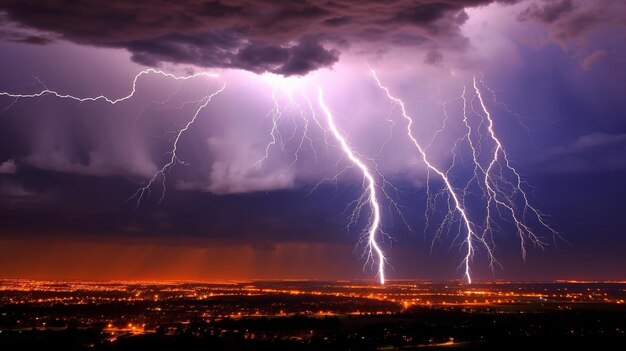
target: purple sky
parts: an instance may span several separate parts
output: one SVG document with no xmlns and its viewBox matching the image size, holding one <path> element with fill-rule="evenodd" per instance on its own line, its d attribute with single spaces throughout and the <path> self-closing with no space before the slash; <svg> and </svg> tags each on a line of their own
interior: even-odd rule
<svg viewBox="0 0 626 351">
<path fill-rule="evenodd" d="M 394 239 L 381 242 L 390 259 L 389 278 L 462 279 L 463 247 L 458 237 L 458 221 L 435 240 L 435 232 L 447 209 L 445 201 L 437 201 L 426 225 L 427 184 L 436 195 L 443 183 L 428 173 L 405 132 L 406 123 L 369 74 L 372 68 L 395 95 L 403 99 L 415 122 L 413 133 L 427 148 L 431 162 L 443 170 L 456 163 L 450 174 L 455 186 L 462 188 L 472 176 L 468 142 L 455 146 L 464 135 L 462 89 L 472 89 L 472 77 L 484 77 L 483 91 L 498 134 L 514 166 L 521 172 L 532 202 L 565 240 L 553 240 L 551 233 L 530 218 L 528 222 L 550 244 L 543 250 L 530 246 L 525 263 L 521 256 L 519 239 L 505 214 L 493 233 L 501 266 L 490 272 L 484 249 L 478 247 L 472 268 L 477 279 L 626 279 L 626 238 L 623 219 L 626 182 L 626 45 L 626 5 L 620 1 L 550 0 L 509 1 L 467 0 L 266 2 L 238 1 L 155 1 L 141 5 L 119 0 L 95 5 L 88 1 L 5 1 L 0 6 L 0 91 L 27 95 L 49 89 L 81 97 L 104 95 L 115 99 L 129 94 L 135 74 L 149 67 L 181 75 L 208 71 L 219 75 L 179 81 L 153 74 L 140 77 L 133 98 L 114 106 L 101 102 L 75 102 L 48 96 L 30 99 L 0 98 L 0 277 L 111 278 L 372 278 L 376 274 L 361 259 L 360 231 L 367 226 L 367 212 L 346 232 L 354 200 L 360 196 L 363 175 L 354 169 L 342 171 L 350 164 L 325 129 L 322 113 L 313 105 L 317 120 L 311 116 L 308 101 L 316 106 L 318 86 L 324 89 L 327 103 L 351 146 L 383 177 L 399 189 L 385 188 L 398 206 L 384 198 L 382 229 Z M 138 207 L 127 199 L 165 164 L 176 132 L 190 122 L 199 100 L 226 84 L 226 89 L 203 108 L 195 124 L 181 137 L 177 152 L 186 165 L 177 164 L 166 174 L 167 195 L 159 205 L 160 180 Z M 480 195 L 470 194 L 466 202 L 479 227 L 485 210 Z M 272 137 L 273 95 L 281 112 L 279 143 L 266 148 Z M 493 146 L 488 139 L 480 139 L 485 150 Z M 312 192 L 317 182 L 333 177 Z M 109 270 L 101 270 L 104 261 L 112 264 Z"/>
</svg>

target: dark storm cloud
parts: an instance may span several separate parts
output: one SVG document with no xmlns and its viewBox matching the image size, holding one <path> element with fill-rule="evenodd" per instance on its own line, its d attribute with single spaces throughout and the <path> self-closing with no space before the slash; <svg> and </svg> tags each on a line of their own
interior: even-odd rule
<svg viewBox="0 0 626 351">
<path fill-rule="evenodd" d="M 13 39 L 9 39 L 9 41 L 19 43 L 33 44 L 38 45 L 42 45 L 49 44 L 53 42 L 53 39 L 47 37 L 39 36 L 25 36 L 19 38 Z"/>
<path fill-rule="evenodd" d="M 8 160 L 0 163 L 0 174 L 13 174 L 17 172 L 17 165 L 16 165 L 14 160 L 10 159 Z"/>
<path fill-rule="evenodd" d="M 424 61 L 424 63 L 431 65 L 441 65 L 443 61 L 443 54 L 437 51 L 428 51 L 426 55 Z"/>
<path fill-rule="evenodd" d="M 140 2 L 116 0 L 101 2 L 82 0 L 69 2 L 65 1 L 9 0 L 0 4 L 0 10 L 5 11 L 11 21 L 40 30 L 56 33 L 66 40 L 89 45 L 124 48 L 131 52 L 133 60 L 144 65 L 156 66 L 162 63 L 180 63 L 208 67 L 238 68 L 256 72 L 270 72 L 285 75 L 302 75 L 319 68 L 332 66 L 339 58 L 340 51 L 351 45 L 374 46 L 377 50 L 390 44 L 394 45 L 463 48 L 465 44 L 458 27 L 468 18 L 463 8 L 491 3 L 497 0 L 431 0 L 363 1 L 349 0 L 327 1 L 256 1 L 240 0 L 227 2 L 190 0 L 173 2 L 164 0 Z M 15 40 L 42 44 L 48 42 L 44 38 L 30 36 Z M 516 0 L 499 1 L 510 4 Z"/>
<path fill-rule="evenodd" d="M 606 0 L 595 0 L 591 1 L 583 0 L 541 0 L 543 1 L 533 2 L 518 16 L 521 21 L 532 20 L 537 21 L 547 26 L 553 39 L 561 43 L 566 43 L 572 40 L 585 40 L 587 35 L 600 28 L 608 26 L 626 26 L 626 2 L 622 1 Z"/>
<path fill-rule="evenodd" d="M 53 36 L 49 33 L 42 33 L 36 30 L 20 25 L 12 24 L 6 24 L 10 22 L 5 13 L 0 13 L 0 40 L 11 42 L 41 45 L 49 44 L 54 42 Z"/>
<path fill-rule="evenodd" d="M 561 0 L 559 1 L 546 2 L 542 5 L 538 4 L 539 3 L 534 3 L 524 10 L 524 12 L 519 16 L 524 19 L 528 18 L 532 18 L 547 23 L 551 23 L 558 19 L 562 16 L 570 12 L 574 9 L 572 2 L 572 0 Z"/>
<path fill-rule="evenodd" d="M 446 13 L 456 8 L 456 6 L 452 4 L 441 2 L 433 2 L 435 3 L 430 3 L 408 9 L 408 11 L 400 13 L 390 20 L 393 22 L 405 22 L 420 26 L 426 26 L 444 17 Z"/>
</svg>

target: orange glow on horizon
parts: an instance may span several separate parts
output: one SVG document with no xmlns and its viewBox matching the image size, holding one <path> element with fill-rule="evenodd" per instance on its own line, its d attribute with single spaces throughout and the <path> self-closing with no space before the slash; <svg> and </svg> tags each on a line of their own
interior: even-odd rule
<svg viewBox="0 0 626 351">
<path fill-rule="evenodd" d="M 167 240 L 146 243 L 140 242 L 123 243 L 54 241 L 45 240 L 0 240 L 0 278 L 119 280 L 231 280 L 280 279 L 345 279 L 361 272 L 361 268 L 358 262 L 354 262 L 353 247 L 348 245 L 315 244 L 307 243 L 280 243 L 271 248 L 259 248 L 248 245 L 230 245 L 222 243 L 203 242 L 196 246 L 186 245 Z"/>
</svg>

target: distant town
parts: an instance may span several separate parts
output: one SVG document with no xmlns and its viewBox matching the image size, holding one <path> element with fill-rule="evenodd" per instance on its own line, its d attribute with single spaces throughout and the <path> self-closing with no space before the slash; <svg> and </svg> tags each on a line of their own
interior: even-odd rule
<svg viewBox="0 0 626 351">
<path fill-rule="evenodd" d="M 521 348 L 539 343 L 580 346 L 580 342 L 597 345 L 626 345 L 626 282 L 557 281 L 540 283 L 506 282 L 501 281 L 468 285 L 460 282 L 441 283 L 406 281 L 391 281 L 384 285 L 363 281 L 330 281 L 177 282 L 115 281 L 40 281 L 16 279 L 0 281 L 0 350 L 20 350 L 54 346 L 69 350 L 106 349 L 173 349 L 178 347 L 238 350 L 242 349 L 351 349 L 360 350 L 459 347 L 481 349 L 506 345 Z"/>
</svg>

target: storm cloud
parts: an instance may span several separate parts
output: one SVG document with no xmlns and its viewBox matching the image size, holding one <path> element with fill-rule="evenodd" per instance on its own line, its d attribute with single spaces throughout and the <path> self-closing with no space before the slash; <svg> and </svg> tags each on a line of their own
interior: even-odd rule
<svg viewBox="0 0 626 351">
<path fill-rule="evenodd" d="M 331 66 L 339 60 L 340 53 L 355 45 L 384 50 L 390 45 L 423 47 L 428 50 L 443 48 L 462 50 L 467 44 L 460 32 L 460 27 L 467 18 L 464 8 L 492 3 L 495 0 L 431 0 L 363 1 L 349 0 L 327 1 L 260 1 L 239 0 L 226 2 L 193 0 L 140 2 L 121 0 L 98 2 L 83 0 L 69 2 L 65 1 L 11 0 L 0 3 L 0 11 L 4 11 L 9 19 L 18 25 L 50 33 L 75 43 L 106 47 L 123 48 L 131 52 L 133 61 L 148 66 L 158 66 L 164 63 L 187 64 L 204 67 L 237 68 L 259 73 L 268 72 L 284 75 L 304 75 L 319 68 Z M 50 35 L 34 36 L 27 32 L 23 37 L 13 37 L 14 41 L 44 44 L 51 42 Z M 509 0 L 501 3 L 512 3 L 517 1 Z M 435 61 L 441 61 L 438 55 Z"/>
<path fill-rule="evenodd" d="M 523 21 L 531 20 L 541 23 L 547 27 L 553 40 L 562 44 L 567 44 L 572 41 L 576 41 L 580 43 L 584 44 L 589 34 L 602 28 L 612 26 L 624 27 L 626 24 L 626 3 L 622 1 L 602 0 L 587 1 L 583 0 L 544 0 L 532 2 L 519 16 L 519 19 Z"/>
</svg>

